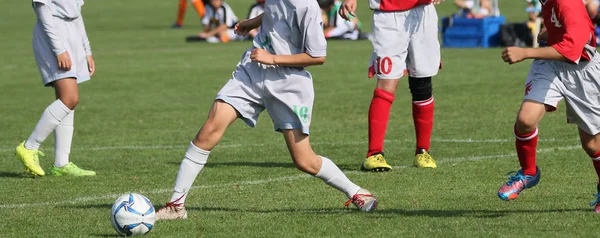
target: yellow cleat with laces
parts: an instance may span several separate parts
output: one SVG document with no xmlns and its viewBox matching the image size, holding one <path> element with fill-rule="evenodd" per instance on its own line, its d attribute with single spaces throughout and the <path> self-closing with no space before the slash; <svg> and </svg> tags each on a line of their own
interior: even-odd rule
<svg viewBox="0 0 600 238">
<path fill-rule="evenodd" d="M 437 168 L 436 162 L 426 150 L 421 149 L 418 154 L 415 155 L 414 165 L 418 168 Z"/>
<path fill-rule="evenodd" d="M 380 172 L 386 172 L 391 170 L 393 168 L 385 161 L 383 153 L 378 153 L 370 156 L 366 158 L 362 165 L 360 169 L 363 171 Z"/>
</svg>

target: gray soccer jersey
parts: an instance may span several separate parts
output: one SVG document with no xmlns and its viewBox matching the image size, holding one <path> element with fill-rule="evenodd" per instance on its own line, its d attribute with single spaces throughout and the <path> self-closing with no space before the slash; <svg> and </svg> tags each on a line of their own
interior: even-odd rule
<svg viewBox="0 0 600 238">
<path fill-rule="evenodd" d="M 316 0 L 267 0 L 265 3 L 265 11 L 261 28 L 259 34 L 254 38 L 253 45 L 257 48 L 267 49 L 270 53 L 280 55 L 289 55 L 302 53 L 306 53 L 314 57 L 321 57 L 326 56 L 326 49 L 327 43 L 324 37 L 321 11 Z"/>
<path fill-rule="evenodd" d="M 67 19 L 75 19 L 79 17 L 81 11 L 81 7 L 84 3 L 84 0 L 33 0 L 33 2 L 37 2 L 42 3 L 46 5 L 51 8 L 52 15 L 62 18 Z"/>
<path fill-rule="evenodd" d="M 233 106 L 247 124 L 252 127 L 256 124 L 259 114 L 266 108 L 273 122 L 275 130 L 279 131 L 287 129 L 301 129 L 303 133 L 308 134 L 312 115 L 312 110 L 314 99 L 314 93 L 311 74 L 303 68 L 265 65 L 250 60 L 250 53 L 254 47 L 244 53 L 231 78 L 218 94 L 216 98 Z M 296 0 L 267 0 L 260 32 L 253 42 L 255 48 L 261 48 L 277 55 L 288 55 L 306 53 L 314 57 L 321 57 L 326 56 L 326 42 L 322 28 L 321 11 L 316 1 Z"/>
</svg>

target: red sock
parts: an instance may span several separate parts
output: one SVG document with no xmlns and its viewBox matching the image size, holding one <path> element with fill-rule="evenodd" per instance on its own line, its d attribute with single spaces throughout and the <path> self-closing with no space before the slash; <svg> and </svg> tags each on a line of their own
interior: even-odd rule
<svg viewBox="0 0 600 238">
<path fill-rule="evenodd" d="M 516 149 L 521 167 L 523 171 L 524 175 L 528 175 L 533 176 L 537 173 L 536 168 L 536 149 L 538 141 L 538 130 L 537 128 L 532 132 L 525 134 L 520 134 L 517 130 L 515 125 L 514 129 Z"/>
<path fill-rule="evenodd" d="M 434 119 L 434 98 L 432 97 L 428 99 L 421 101 L 413 101 L 412 110 L 413 117 L 415 129 L 416 139 L 416 153 L 418 153 L 420 149 L 425 149 L 423 150 L 429 151 L 430 146 L 430 142 L 432 130 Z"/>
<path fill-rule="evenodd" d="M 592 161 L 596 172 L 599 178 L 599 187 L 600 185 L 600 151 L 597 151 L 592 157 Z"/>
<path fill-rule="evenodd" d="M 183 23 L 186 10 L 187 6 L 187 0 L 180 0 L 179 2 L 179 6 L 178 11 L 176 24 L 178 25 L 182 25 Z"/>
<path fill-rule="evenodd" d="M 372 155 L 376 153 L 383 152 L 383 148 L 385 135 L 390 112 L 391 106 L 394 100 L 394 95 L 391 93 L 377 88 L 374 90 L 374 94 L 369 110 L 369 148 L 368 152 L 367 157 Z"/>
</svg>

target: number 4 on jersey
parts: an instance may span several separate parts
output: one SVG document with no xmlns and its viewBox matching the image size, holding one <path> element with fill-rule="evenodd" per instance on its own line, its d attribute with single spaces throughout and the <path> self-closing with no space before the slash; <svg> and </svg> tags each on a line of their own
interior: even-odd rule
<svg viewBox="0 0 600 238">
<path fill-rule="evenodd" d="M 552 8 L 551 22 L 554 23 L 555 27 L 559 28 L 563 26 L 562 25 L 558 20 L 557 16 L 556 16 L 554 8 Z"/>
</svg>

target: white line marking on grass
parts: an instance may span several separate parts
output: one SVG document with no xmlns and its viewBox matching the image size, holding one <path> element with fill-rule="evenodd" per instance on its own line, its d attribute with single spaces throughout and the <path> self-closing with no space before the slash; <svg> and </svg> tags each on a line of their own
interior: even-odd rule
<svg viewBox="0 0 600 238">
<path fill-rule="evenodd" d="M 86 202 L 104 200 L 115 199 L 123 194 L 106 194 L 103 195 L 66 199 L 62 201 L 54 201 L 38 203 L 6 204 L 0 205 L 0 209 L 9 209 L 29 207 L 48 206 L 53 206 L 84 203 Z M 210 185 L 194 186 L 190 189 L 204 189 L 228 187 L 239 185 L 255 185 L 275 182 L 288 181 L 293 181 L 303 179 L 311 178 L 312 176 L 305 174 L 294 176 L 287 176 L 276 178 L 272 178 L 260 180 L 250 180 L 230 183 Z M 458 163 L 470 161 L 478 161 L 490 159 L 511 157 L 515 157 L 517 153 L 511 153 L 507 154 L 480 156 L 462 157 L 442 159 L 439 160 L 438 164 Z M 548 153 L 557 150 L 567 150 L 580 149 L 582 146 L 567 146 L 563 147 L 549 148 L 543 149 L 539 149 L 537 153 Z M 166 189 L 158 189 L 146 191 L 134 191 L 141 194 L 159 194 L 172 192 L 172 188 Z M 405 169 L 413 167 L 411 164 L 406 166 L 394 166 L 393 168 L 397 170 L 400 169 Z M 356 171 L 345 171 L 345 174 L 358 174 L 364 172 Z"/>
<path fill-rule="evenodd" d="M 127 145 L 125 146 L 113 146 L 91 147 L 82 146 L 71 149 L 77 151 L 92 151 L 115 150 L 146 150 L 169 149 L 183 149 L 187 148 L 187 145 L 157 145 L 143 146 Z M 476 140 L 468 138 L 470 139 L 432 139 L 432 142 L 443 143 L 503 143 L 514 142 L 514 139 L 492 139 Z M 222 144 L 217 146 L 217 148 L 226 148 L 249 147 L 283 146 L 286 144 L 282 143 L 272 144 L 263 143 L 258 144 Z M 365 141 L 343 142 L 312 142 L 311 145 L 350 145 L 367 144 L 366 139 Z M 576 139 L 560 139 L 550 138 L 548 139 L 540 139 L 539 142 L 556 141 L 576 141 Z M 414 140 L 385 140 L 386 143 L 414 143 Z M 7 152 L 14 152 L 16 148 L 0 148 L 0 153 Z M 42 151 L 54 151 L 53 147 Z"/>
</svg>

